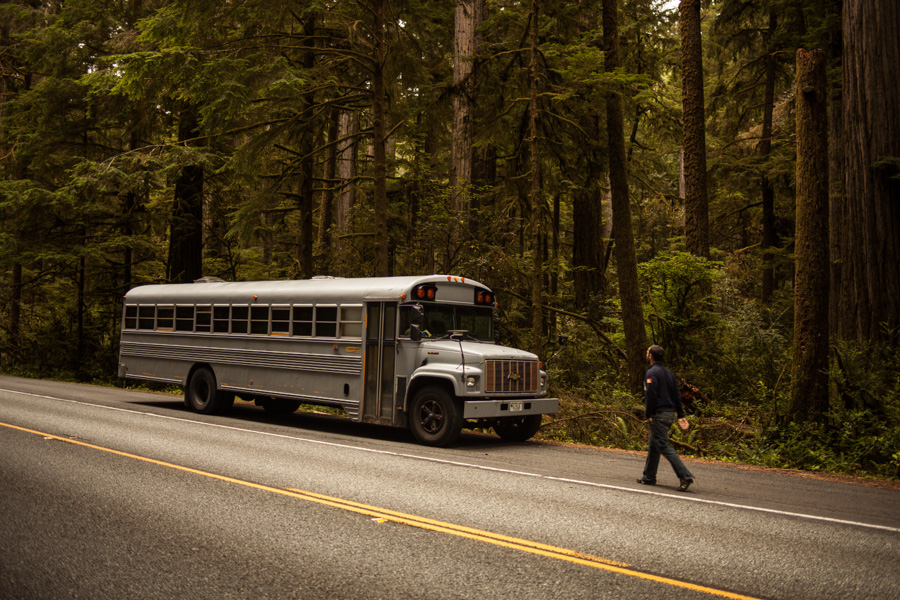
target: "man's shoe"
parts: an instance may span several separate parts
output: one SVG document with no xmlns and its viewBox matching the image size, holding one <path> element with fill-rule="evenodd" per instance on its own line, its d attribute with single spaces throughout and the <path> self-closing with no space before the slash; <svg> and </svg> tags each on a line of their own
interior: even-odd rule
<svg viewBox="0 0 900 600">
<path fill-rule="evenodd" d="M 642 478 L 637 480 L 637 483 L 645 485 L 656 485 L 656 481 L 651 481 L 645 480 Z"/>
<path fill-rule="evenodd" d="M 680 481 L 680 485 L 678 489 L 678 490 L 683 492 L 688 490 L 689 486 L 693 483 L 693 479 L 692 478 L 689 478 L 685 479 L 681 479 Z"/>
</svg>

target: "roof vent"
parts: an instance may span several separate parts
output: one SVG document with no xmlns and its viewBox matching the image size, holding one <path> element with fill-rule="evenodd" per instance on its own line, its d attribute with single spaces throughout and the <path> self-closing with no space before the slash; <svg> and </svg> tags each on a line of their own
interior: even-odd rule
<svg viewBox="0 0 900 600">
<path fill-rule="evenodd" d="M 194 283 L 207 283 L 224 282 L 224 280 L 218 277 L 214 276 L 205 276 L 195 280 L 194 279 Z"/>
</svg>

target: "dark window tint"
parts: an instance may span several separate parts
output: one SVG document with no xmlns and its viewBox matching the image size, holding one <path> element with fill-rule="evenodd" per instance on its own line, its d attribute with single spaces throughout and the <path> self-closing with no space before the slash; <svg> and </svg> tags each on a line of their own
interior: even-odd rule
<svg viewBox="0 0 900 600">
<path fill-rule="evenodd" d="M 249 308 L 246 306 L 233 306 L 231 315 L 231 332 L 244 334 L 248 333 Z"/>
<path fill-rule="evenodd" d="M 251 334 L 268 334 L 269 332 L 268 326 L 269 310 L 269 306 L 255 306 L 251 308 Z"/>
<path fill-rule="evenodd" d="M 176 331 L 193 331 L 194 319 L 194 306 L 176 306 Z"/>
</svg>

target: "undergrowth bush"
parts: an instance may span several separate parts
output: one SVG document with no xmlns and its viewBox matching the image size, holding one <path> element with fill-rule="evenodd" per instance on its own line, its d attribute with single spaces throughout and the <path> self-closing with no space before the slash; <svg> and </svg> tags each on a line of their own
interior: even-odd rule
<svg viewBox="0 0 900 600">
<path fill-rule="evenodd" d="M 767 314 L 752 303 L 738 303 L 724 309 L 718 344 L 730 358 L 704 362 L 682 355 L 677 364 L 670 365 L 683 387 L 683 395 L 692 397 L 686 406 L 691 427 L 687 432 L 674 427 L 670 438 L 680 454 L 756 465 L 900 480 L 900 353 L 888 346 L 841 342 L 832 347 L 831 386 L 831 409 L 821 422 L 793 423 L 786 419 L 790 387 L 790 342 L 777 327 L 766 322 Z M 641 451 L 646 449 L 647 432 L 641 396 L 622 387 L 622 373 L 603 358 L 599 346 L 605 343 L 581 329 L 572 348 L 564 350 L 550 370 L 554 391 L 562 399 L 559 413 L 546 422 L 539 435 L 546 439 Z"/>
</svg>

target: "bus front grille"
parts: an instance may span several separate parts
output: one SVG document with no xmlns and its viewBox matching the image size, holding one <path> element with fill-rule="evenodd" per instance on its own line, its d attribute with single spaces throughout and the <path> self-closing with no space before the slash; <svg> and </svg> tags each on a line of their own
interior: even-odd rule
<svg viewBox="0 0 900 600">
<path fill-rule="evenodd" d="M 540 381 L 538 361 L 507 360 L 485 360 L 485 393 L 538 393 Z"/>
</svg>

